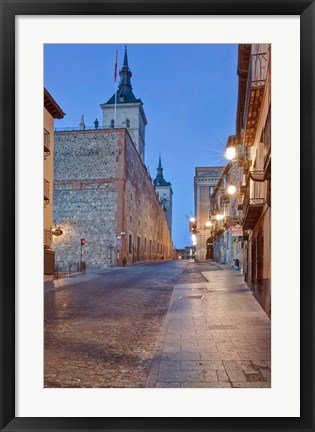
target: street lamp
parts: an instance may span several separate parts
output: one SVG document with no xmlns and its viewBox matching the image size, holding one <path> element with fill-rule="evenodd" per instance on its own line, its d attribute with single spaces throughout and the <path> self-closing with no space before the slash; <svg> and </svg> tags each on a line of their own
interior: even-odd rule
<svg viewBox="0 0 315 432">
<path fill-rule="evenodd" d="M 84 271 L 83 270 L 83 246 L 85 246 L 86 242 L 85 238 L 81 238 L 80 241 L 80 272 Z"/>
<path fill-rule="evenodd" d="M 230 146 L 226 148 L 226 150 L 225 155 L 226 159 L 230 160 L 234 160 L 236 156 L 236 148 L 234 146 Z"/>
<path fill-rule="evenodd" d="M 57 227 L 55 223 L 54 227 L 52 227 L 51 231 L 52 235 L 56 236 L 57 237 L 61 236 L 63 233 L 63 231 L 60 226 Z"/>
<path fill-rule="evenodd" d="M 236 186 L 234 184 L 230 184 L 227 188 L 227 193 L 231 195 L 234 195 L 236 192 Z"/>
<path fill-rule="evenodd" d="M 197 230 L 196 221 L 195 217 L 191 217 L 189 220 L 189 231 L 193 233 L 194 234 L 195 234 Z"/>
</svg>

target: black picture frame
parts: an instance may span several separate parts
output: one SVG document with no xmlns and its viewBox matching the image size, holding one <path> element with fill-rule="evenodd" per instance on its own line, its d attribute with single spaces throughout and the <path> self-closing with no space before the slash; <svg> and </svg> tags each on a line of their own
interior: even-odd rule
<svg viewBox="0 0 315 432">
<path fill-rule="evenodd" d="M 0 201 L 1 205 L 0 224 L 1 231 L 0 244 L 0 277 L 1 282 L 0 315 L 1 319 L 0 390 L 0 431 L 99 431 L 122 430 L 186 430 L 233 431 L 314 431 L 314 296 L 313 292 L 314 278 L 314 256 L 313 252 L 314 238 L 314 152 L 315 50 L 315 6 L 313 1 L 307 0 L 223 0 L 145 1 L 113 0 L 71 1 L 1 0 L 0 4 L 1 24 L 1 124 L 0 128 L 1 138 L 0 154 L 1 174 Z M 15 418 L 15 202 L 15 19 L 16 15 L 300 15 L 301 31 L 301 166 L 301 259 L 300 263 L 301 275 L 301 416 L 297 418 L 214 418 L 43 418 Z M 298 235 L 298 227 L 295 227 L 291 235 Z"/>
</svg>

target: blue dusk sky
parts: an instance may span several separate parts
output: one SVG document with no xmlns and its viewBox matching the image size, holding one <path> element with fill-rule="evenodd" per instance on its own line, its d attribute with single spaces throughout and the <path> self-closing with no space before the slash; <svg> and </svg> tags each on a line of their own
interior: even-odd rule
<svg viewBox="0 0 315 432">
<path fill-rule="evenodd" d="M 188 230 L 188 217 L 194 215 L 194 199 L 193 180 L 196 166 L 225 166 L 224 151 L 228 136 L 235 134 L 237 93 L 237 45 L 211 44 L 128 44 L 128 61 L 132 74 L 131 82 L 135 96 L 142 99 L 144 109 L 148 122 L 146 129 L 145 163 L 149 168 L 151 176 L 155 178 L 160 153 L 161 155 L 164 178 L 172 183 L 173 195 L 173 241 L 176 249 L 191 245 L 191 236 Z M 99 104 L 106 102 L 114 93 L 114 73 L 115 53 L 118 48 L 118 72 L 122 65 L 125 45 L 97 44 L 47 44 L 44 49 L 44 85 L 66 114 L 63 120 L 55 120 L 55 127 L 78 127 L 83 113 L 86 126 L 92 126 L 96 117 L 102 126 L 102 112 Z M 120 81 L 117 75 L 117 86 Z"/>
</svg>

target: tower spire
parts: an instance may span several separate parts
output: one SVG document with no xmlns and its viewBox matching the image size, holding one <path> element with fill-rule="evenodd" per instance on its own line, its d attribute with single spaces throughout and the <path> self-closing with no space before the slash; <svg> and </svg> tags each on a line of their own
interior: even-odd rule
<svg viewBox="0 0 315 432">
<path fill-rule="evenodd" d="M 129 69 L 128 63 L 127 52 L 127 44 L 125 47 L 124 59 L 123 63 L 123 67 L 127 67 Z"/>
<path fill-rule="evenodd" d="M 161 154 L 159 154 L 159 160 L 157 170 L 157 174 L 155 179 L 154 182 L 155 185 L 170 185 L 170 183 L 166 182 L 163 176 L 163 169 L 161 161 Z"/>
<path fill-rule="evenodd" d="M 80 126 L 80 130 L 84 130 L 85 128 L 84 116 L 82 113 L 81 120 L 79 126 Z"/>
<path fill-rule="evenodd" d="M 161 154 L 159 154 L 159 160 L 158 169 L 162 169 L 161 158 Z"/>
<path fill-rule="evenodd" d="M 131 80 L 132 73 L 130 69 L 129 69 L 127 53 L 127 46 L 125 46 L 125 51 L 123 65 L 121 70 L 119 71 L 120 79 L 118 91 L 118 95 L 120 94 L 124 94 L 128 89 L 132 89 Z"/>
</svg>

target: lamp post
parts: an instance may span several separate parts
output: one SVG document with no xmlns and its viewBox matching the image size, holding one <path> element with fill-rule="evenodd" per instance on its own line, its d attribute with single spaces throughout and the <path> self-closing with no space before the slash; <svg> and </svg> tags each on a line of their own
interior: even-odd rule
<svg viewBox="0 0 315 432">
<path fill-rule="evenodd" d="M 83 246 L 85 246 L 86 242 L 85 238 L 81 238 L 80 243 L 80 272 L 84 271 L 83 270 Z"/>
</svg>

